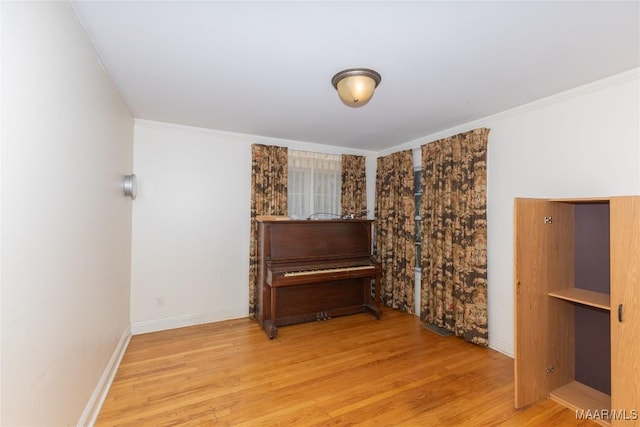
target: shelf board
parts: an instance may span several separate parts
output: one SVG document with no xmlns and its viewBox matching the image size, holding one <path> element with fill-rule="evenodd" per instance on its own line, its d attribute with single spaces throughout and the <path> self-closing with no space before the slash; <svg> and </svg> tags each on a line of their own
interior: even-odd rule
<svg viewBox="0 0 640 427">
<path fill-rule="evenodd" d="M 577 381 L 573 381 L 563 386 L 554 390 L 549 394 L 549 398 L 575 411 L 579 410 L 590 411 L 591 414 L 602 414 L 603 410 L 610 411 L 611 407 L 611 397 L 606 394 Z M 608 420 L 598 419 L 592 419 L 596 422 L 606 426 L 612 425 Z"/>
<path fill-rule="evenodd" d="M 551 202 L 558 202 L 574 204 L 606 204 L 610 202 L 610 198 L 556 198 L 552 199 L 547 199 Z"/>
<path fill-rule="evenodd" d="M 566 288 L 547 293 L 549 296 L 585 305 L 610 311 L 610 296 L 607 294 L 579 288 Z"/>
</svg>

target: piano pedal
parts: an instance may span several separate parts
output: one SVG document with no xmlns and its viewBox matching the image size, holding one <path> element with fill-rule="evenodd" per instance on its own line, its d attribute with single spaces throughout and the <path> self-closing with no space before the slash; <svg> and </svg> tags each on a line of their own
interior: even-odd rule
<svg viewBox="0 0 640 427">
<path fill-rule="evenodd" d="M 316 315 L 316 320 L 319 321 L 327 320 L 331 319 L 331 318 L 326 311 L 322 311 L 324 312 L 317 312 Z"/>
</svg>

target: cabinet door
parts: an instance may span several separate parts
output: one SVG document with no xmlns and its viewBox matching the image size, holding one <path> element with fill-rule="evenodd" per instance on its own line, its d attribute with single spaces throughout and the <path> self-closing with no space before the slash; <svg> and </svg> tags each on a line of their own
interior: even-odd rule
<svg viewBox="0 0 640 427">
<path fill-rule="evenodd" d="M 546 398 L 550 391 L 573 380 L 575 367 L 574 325 L 573 308 L 570 304 L 547 296 L 550 291 L 573 286 L 574 280 L 574 210 L 571 204 L 535 199 L 515 199 L 514 210 L 514 267 L 515 347 L 515 406 L 519 408 Z"/>
<path fill-rule="evenodd" d="M 640 426 L 640 197 L 619 197 L 611 198 L 610 206 L 611 236 L 610 254 L 611 260 L 611 333 L 612 345 L 611 370 L 612 374 L 611 389 L 611 409 L 619 412 L 614 413 L 613 425 Z M 628 420 L 615 420 L 620 416 Z"/>
</svg>

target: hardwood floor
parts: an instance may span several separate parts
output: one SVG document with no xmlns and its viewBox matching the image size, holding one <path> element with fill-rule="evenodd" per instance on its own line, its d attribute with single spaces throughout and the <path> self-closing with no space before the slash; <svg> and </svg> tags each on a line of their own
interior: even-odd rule
<svg viewBox="0 0 640 427">
<path fill-rule="evenodd" d="M 362 314 L 279 328 L 279 338 L 270 341 L 255 320 L 239 319 L 135 336 L 131 340 L 95 426 L 352 426 L 578 426 L 597 425 L 591 421 L 577 420 L 574 412 L 548 400 L 521 410 L 514 409 L 513 360 L 498 352 L 473 345 L 453 336 L 441 337 L 425 329 L 417 317 L 386 309 L 381 320 Z"/>
</svg>

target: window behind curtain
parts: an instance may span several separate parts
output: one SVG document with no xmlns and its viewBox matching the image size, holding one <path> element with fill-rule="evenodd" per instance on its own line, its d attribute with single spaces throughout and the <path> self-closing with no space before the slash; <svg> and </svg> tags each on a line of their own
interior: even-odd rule
<svg viewBox="0 0 640 427">
<path fill-rule="evenodd" d="M 288 214 L 292 217 L 301 219 L 310 218 L 340 218 L 341 167 L 341 156 L 337 155 L 292 150 L 288 150 Z"/>
</svg>

